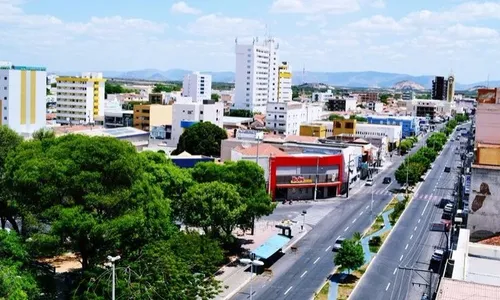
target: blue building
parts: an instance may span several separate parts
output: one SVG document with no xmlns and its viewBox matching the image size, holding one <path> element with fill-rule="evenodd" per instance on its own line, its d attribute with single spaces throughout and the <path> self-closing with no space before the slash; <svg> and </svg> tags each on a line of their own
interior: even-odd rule
<svg viewBox="0 0 500 300">
<path fill-rule="evenodd" d="M 197 163 L 202 162 L 214 162 L 216 158 L 199 155 L 192 155 L 186 152 L 184 152 L 178 155 L 173 155 L 169 157 L 173 163 L 179 167 L 184 168 L 190 168 L 194 167 Z"/>
<path fill-rule="evenodd" d="M 415 117 L 405 116 L 368 116 L 367 119 L 369 124 L 397 125 L 401 125 L 402 129 L 402 137 L 405 138 L 411 136 L 420 135 L 420 125 L 418 121 Z"/>
</svg>

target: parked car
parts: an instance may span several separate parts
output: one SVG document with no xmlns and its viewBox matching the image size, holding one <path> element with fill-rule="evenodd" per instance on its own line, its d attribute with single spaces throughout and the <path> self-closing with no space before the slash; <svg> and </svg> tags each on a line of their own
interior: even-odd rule
<svg viewBox="0 0 500 300">
<path fill-rule="evenodd" d="M 433 260 L 438 262 L 442 260 L 444 256 L 444 250 L 438 249 L 436 249 L 433 254 L 431 258 Z"/>
<path fill-rule="evenodd" d="M 392 179 L 390 178 L 392 177 L 385 177 L 383 180 L 383 184 L 390 184 Z"/>
<path fill-rule="evenodd" d="M 451 213 L 453 210 L 453 204 L 451 203 L 447 203 L 449 204 L 446 204 L 444 208 L 443 207 L 444 212 Z"/>
<path fill-rule="evenodd" d="M 373 184 L 373 179 L 367 179 L 365 185 L 366 186 L 372 186 Z"/>
<path fill-rule="evenodd" d="M 445 206 L 450 203 L 453 203 L 453 200 L 448 199 L 444 198 L 442 198 L 439 203 L 438 206 L 439 208 L 444 209 Z"/>
<path fill-rule="evenodd" d="M 445 167 L 444 170 L 444 172 L 449 173 L 450 173 L 451 169 L 450 167 Z"/>
<path fill-rule="evenodd" d="M 334 246 L 333 244 L 332 252 L 336 252 L 340 250 L 342 247 L 342 243 L 344 242 L 345 238 L 340 238 L 336 240 Z"/>
</svg>

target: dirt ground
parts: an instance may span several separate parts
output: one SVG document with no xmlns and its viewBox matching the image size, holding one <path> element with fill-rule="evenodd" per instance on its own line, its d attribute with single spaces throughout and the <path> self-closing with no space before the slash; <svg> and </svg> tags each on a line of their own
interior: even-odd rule
<svg viewBox="0 0 500 300">
<path fill-rule="evenodd" d="M 40 259 L 40 262 L 48 263 L 54 267 L 55 267 L 56 271 L 56 273 L 62 273 L 67 272 L 71 270 L 79 269 L 82 267 L 80 261 L 79 256 L 73 253 L 66 253 L 62 255 L 49 258 Z"/>
</svg>

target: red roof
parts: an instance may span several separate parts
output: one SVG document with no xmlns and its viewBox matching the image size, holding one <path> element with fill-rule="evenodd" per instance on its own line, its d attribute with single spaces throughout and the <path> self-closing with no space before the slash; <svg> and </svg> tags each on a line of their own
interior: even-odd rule
<svg viewBox="0 0 500 300">
<path fill-rule="evenodd" d="M 257 145 L 247 148 L 240 146 L 236 147 L 234 150 L 244 155 L 251 156 L 256 156 L 257 154 L 257 148 L 258 146 L 258 150 L 259 156 L 285 156 L 289 155 L 287 153 L 272 145 L 268 144 L 259 144 L 257 147 Z"/>
</svg>

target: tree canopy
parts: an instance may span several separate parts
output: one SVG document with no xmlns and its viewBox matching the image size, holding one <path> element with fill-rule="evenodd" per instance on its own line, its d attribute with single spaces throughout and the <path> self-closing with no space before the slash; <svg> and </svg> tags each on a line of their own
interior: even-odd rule
<svg viewBox="0 0 500 300">
<path fill-rule="evenodd" d="M 159 84 L 155 84 L 153 90 L 154 93 L 166 92 L 179 91 L 181 90 L 181 87 L 179 85 L 175 84 L 165 84 L 157 83 Z"/>
<path fill-rule="evenodd" d="M 343 241 L 342 246 L 339 250 L 334 259 L 334 263 L 339 267 L 341 271 L 346 270 L 349 272 L 357 269 L 364 265 L 365 262 L 363 249 L 361 244 L 359 240 L 351 239 L 347 239 Z"/>
<path fill-rule="evenodd" d="M 212 93 L 211 96 L 211 100 L 213 100 L 217 102 L 220 100 L 220 95 L 215 93 Z"/>
<path fill-rule="evenodd" d="M 179 154 L 185 151 L 193 155 L 199 155 L 212 156 L 216 157 L 220 156 L 221 141 L 228 138 L 227 133 L 225 130 L 210 122 L 200 122 L 191 126 L 184 131 L 180 137 L 177 147 L 173 154 Z"/>
</svg>

